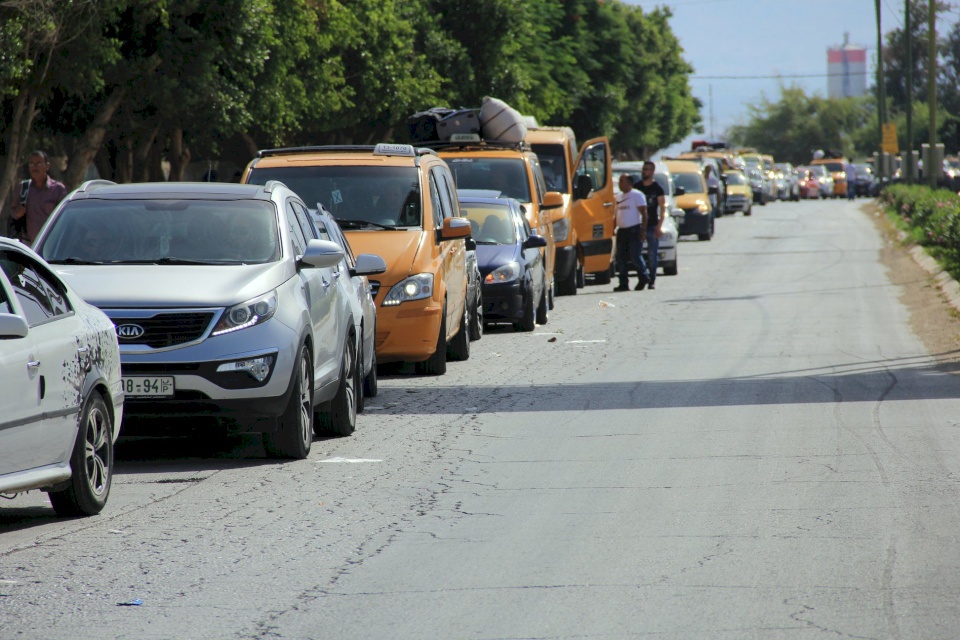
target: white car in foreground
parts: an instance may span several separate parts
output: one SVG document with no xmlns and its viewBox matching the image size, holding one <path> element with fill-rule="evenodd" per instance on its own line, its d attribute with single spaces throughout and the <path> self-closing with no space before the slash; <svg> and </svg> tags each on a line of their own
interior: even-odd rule
<svg viewBox="0 0 960 640">
<path fill-rule="evenodd" d="M 0 495 L 6 496 L 36 489 L 46 491 L 58 516 L 94 515 L 103 509 L 110 491 L 114 460 L 113 449 L 122 419 L 124 396 L 122 389 L 118 341 L 113 324 L 101 311 L 83 301 L 56 275 L 38 255 L 20 243 L 0 237 Z"/>
</svg>

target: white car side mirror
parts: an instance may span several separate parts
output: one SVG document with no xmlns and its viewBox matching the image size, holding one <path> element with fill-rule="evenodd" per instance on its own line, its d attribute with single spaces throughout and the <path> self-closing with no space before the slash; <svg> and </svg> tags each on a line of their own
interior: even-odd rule
<svg viewBox="0 0 960 640">
<path fill-rule="evenodd" d="M 17 315 L 2 313 L 0 316 L 0 339 L 23 338 L 27 336 L 29 332 L 29 328 L 25 319 Z"/>
</svg>

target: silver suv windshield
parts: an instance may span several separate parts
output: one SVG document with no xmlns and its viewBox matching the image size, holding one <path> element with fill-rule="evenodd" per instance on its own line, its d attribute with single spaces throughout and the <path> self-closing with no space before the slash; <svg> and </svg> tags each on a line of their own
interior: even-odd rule
<svg viewBox="0 0 960 640">
<path fill-rule="evenodd" d="M 53 221 L 53 225 L 37 250 L 49 263 L 74 264 L 258 264 L 279 260 L 280 250 L 276 209 L 272 203 L 263 201 L 157 200 L 89 200 L 70 201 Z"/>
<path fill-rule="evenodd" d="M 365 226 L 384 227 L 421 227 L 421 200 L 419 175 L 417 167 L 349 166 L 322 166 L 274 167 L 252 168 L 247 183 L 264 185 L 268 180 L 279 180 L 299 195 L 310 208 L 315 208 L 317 203 L 323 205 L 346 230 Z"/>
</svg>

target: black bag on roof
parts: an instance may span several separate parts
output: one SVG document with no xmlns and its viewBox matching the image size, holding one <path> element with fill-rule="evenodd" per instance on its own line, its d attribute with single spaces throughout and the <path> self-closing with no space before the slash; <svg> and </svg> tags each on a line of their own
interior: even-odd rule
<svg viewBox="0 0 960 640">
<path fill-rule="evenodd" d="M 439 140 L 438 131 L 438 123 L 445 117 L 455 113 L 454 109 L 442 107 L 435 107 L 425 111 L 416 113 L 408 118 L 407 123 L 410 140 L 414 143 L 435 142 Z"/>
<path fill-rule="evenodd" d="M 449 141 L 453 134 L 480 134 L 480 124 L 477 110 L 473 109 L 460 109 L 446 116 L 438 122 L 437 127 L 438 138 L 442 141 Z"/>
</svg>

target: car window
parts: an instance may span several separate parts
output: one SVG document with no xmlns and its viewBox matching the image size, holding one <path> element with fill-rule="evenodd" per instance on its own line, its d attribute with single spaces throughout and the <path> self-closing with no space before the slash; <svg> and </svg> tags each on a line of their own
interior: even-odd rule
<svg viewBox="0 0 960 640">
<path fill-rule="evenodd" d="M 525 163 L 522 158 L 467 158 L 455 157 L 446 159 L 454 176 L 457 189 L 475 189 L 499 191 L 504 197 L 511 197 L 523 202 L 531 202 L 531 191 Z"/>
<path fill-rule="evenodd" d="M 0 313 L 10 314 L 13 313 L 12 305 L 8 302 L 8 295 L 4 288 L 2 283 L 0 283 Z"/>
<path fill-rule="evenodd" d="M 272 202 L 258 200 L 226 200 L 158 199 L 92 199 L 69 201 L 51 222 L 51 226 L 36 250 L 49 263 L 91 262 L 113 264 L 173 264 L 186 260 L 206 264 L 250 264 L 277 261 L 280 256 L 277 208 Z"/>
<path fill-rule="evenodd" d="M 26 318 L 28 325 L 32 326 L 70 314 L 72 310 L 66 297 L 65 288 L 54 276 L 41 265 L 29 257 L 17 252 L 0 252 L 0 266 L 11 283 L 20 306 Z"/>
<path fill-rule="evenodd" d="M 442 219 L 445 218 L 453 217 L 454 213 L 454 209 L 452 193 L 446 180 L 441 167 L 435 167 L 431 172 L 431 177 L 434 182 L 438 192 L 441 209 L 441 216 L 439 220 L 438 226 L 442 225 Z M 435 218 L 437 217 L 435 212 Z"/>
<path fill-rule="evenodd" d="M 528 162 L 531 172 L 534 177 L 534 182 L 537 194 L 538 202 L 542 203 L 545 194 L 547 190 L 541 167 L 538 160 L 531 159 Z"/>
<path fill-rule="evenodd" d="M 286 219 L 290 237 L 297 255 L 303 255 L 306 247 L 306 240 L 293 208 L 293 201 L 288 201 L 286 209 Z"/>
<path fill-rule="evenodd" d="M 461 213 L 468 219 L 475 230 L 473 237 L 477 244 L 516 244 L 516 228 L 514 220 L 515 215 L 507 202 L 499 203 L 479 203 L 472 202 L 461 205 Z"/>
<path fill-rule="evenodd" d="M 296 201 L 291 201 L 291 205 L 304 236 L 308 240 L 317 238 L 316 233 L 311 223 L 308 211 L 302 204 Z"/>
<path fill-rule="evenodd" d="M 674 179 L 677 187 L 682 187 L 687 194 L 697 193 L 701 193 L 705 192 L 703 181 L 700 174 L 688 173 L 674 173 Z"/>
<path fill-rule="evenodd" d="M 334 223 L 324 227 L 324 232 L 329 234 L 330 238 L 344 249 L 345 258 L 350 269 L 356 267 L 356 259 L 349 242 L 343 234 L 340 228 Z"/>
<path fill-rule="evenodd" d="M 533 151 L 537 154 L 547 190 L 564 192 L 568 192 L 564 148 L 563 144 L 551 144 L 545 143 L 531 145 Z"/>
<path fill-rule="evenodd" d="M 602 142 L 598 142 L 585 149 L 575 173 L 576 176 L 585 175 L 589 176 L 592 184 L 593 190 L 599 190 L 606 184 L 609 168 L 607 164 L 606 148 L 606 144 Z M 577 182 L 575 177 L 574 183 L 576 186 Z"/>
<path fill-rule="evenodd" d="M 436 175 L 432 172 L 429 176 L 429 184 L 431 203 L 433 212 L 434 224 L 436 228 L 442 226 L 443 212 L 439 189 L 436 180 Z"/>
<path fill-rule="evenodd" d="M 453 183 L 453 179 L 449 172 L 441 169 L 439 173 L 442 179 L 443 187 L 446 193 L 446 197 L 443 202 L 450 204 L 449 217 L 461 217 L 459 201 L 456 197 L 456 190 Z"/>
<path fill-rule="evenodd" d="M 283 167 L 254 167 L 246 180 L 251 184 L 265 184 L 270 180 L 279 180 L 292 189 L 311 209 L 319 203 L 342 224 L 349 220 L 407 227 L 419 227 L 421 223 L 421 210 L 420 175 L 417 167 L 345 166 L 325 166 Z"/>
</svg>

